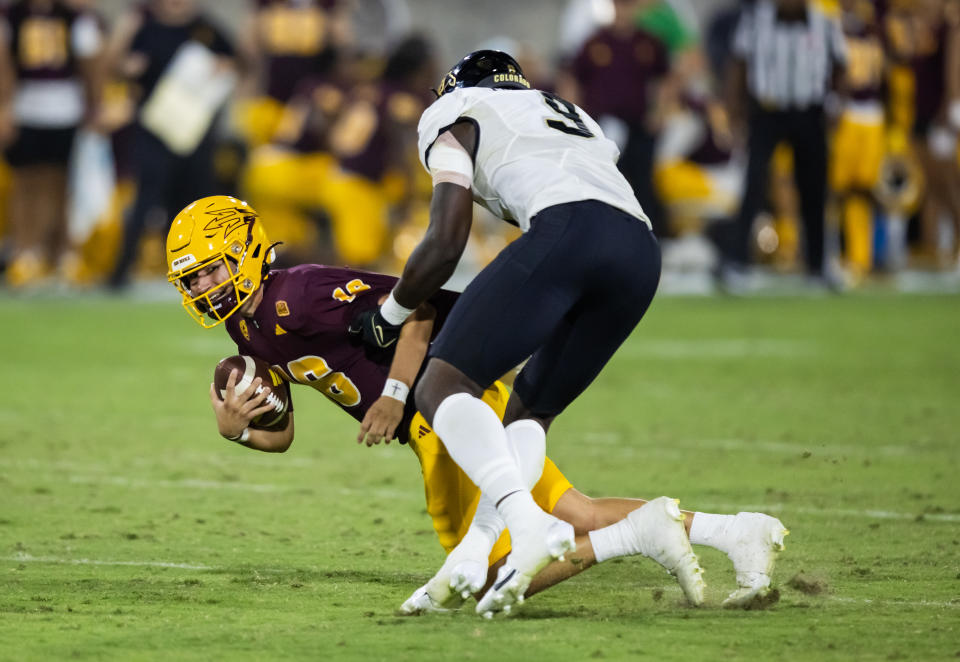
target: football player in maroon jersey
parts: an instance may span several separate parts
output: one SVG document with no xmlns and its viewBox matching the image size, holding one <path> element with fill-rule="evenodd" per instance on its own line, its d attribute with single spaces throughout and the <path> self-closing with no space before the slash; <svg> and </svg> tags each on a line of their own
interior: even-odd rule
<svg viewBox="0 0 960 662">
<path fill-rule="evenodd" d="M 99 60 L 103 38 L 96 17 L 90 13 L 76 10 L 60 0 L 19 0 L 5 6 L 0 16 L 0 144 L 13 175 L 10 197 L 10 227 L 9 246 L 11 262 L 6 274 L 8 284 L 15 287 L 27 285 L 57 269 L 68 246 L 66 205 L 67 193 L 67 168 L 76 132 L 80 126 L 94 117 L 100 91 Z"/>
<path fill-rule="evenodd" d="M 256 212 L 239 199 L 215 195 L 192 203 L 173 219 L 166 246 L 170 281 L 179 289 L 190 317 L 207 329 L 223 323 L 241 354 L 254 355 L 268 362 L 290 382 L 314 387 L 361 423 L 358 441 L 371 445 L 396 438 L 416 451 L 423 471 L 428 512 L 448 557 L 440 572 L 403 604 L 408 613 L 440 610 L 460 605 L 466 594 L 482 589 L 511 548 L 501 529 L 476 524 L 497 511 L 451 459 L 435 433 L 406 397 L 420 374 L 428 346 L 459 295 L 441 289 L 406 321 L 395 343 L 384 351 L 371 350 L 348 328 L 358 309 L 377 307 L 393 288 L 397 278 L 369 272 L 317 265 L 302 265 L 287 269 L 273 269 L 274 252 Z M 651 534 L 634 536 L 626 515 L 644 508 L 645 500 L 617 498 L 593 499 L 577 491 L 546 455 L 541 435 L 525 435 L 521 424 L 512 449 L 539 506 L 574 526 L 578 546 L 566 561 L 553 563 L 538 574 L 527 593 L 532 594 L 578 573 L 597 562 L 630 554 L 649 555 L 665 566 L 675 559 L 661 559 L 650 545 Z M 728 599 L 728 604 L 741 605 L 764 599 L 775 554 L 782 546 L 783 528 L 777 520 L 753 512 L 737 516 L 685 513 L 687 531 L 695 518 L 706 533 L 700 542 L 728 552 L 737 570 L 740 586 Z M 255 395 L 257 381 L 241 394 L 235 390 L 236 375 L 232 375 L 222 402 L 211 386 L 210 397 L 222 436 L 253 449 L 283 453 L 295 437 L 292 414 L 285 430 L 273 431 L 249 428 L 250 420 L 267 409 L 268 388 Z M 484 394 L 484 400 L 502 417 L 510 391 L 498 380 Z M 738 544 L 746 530 L 755 531 L 758 517 L 771 524 L 764 537 L 752 536 L 749 545 Z M 692 603 L 702 602 L 702 583 L 683 587 Z"/>
</svg>

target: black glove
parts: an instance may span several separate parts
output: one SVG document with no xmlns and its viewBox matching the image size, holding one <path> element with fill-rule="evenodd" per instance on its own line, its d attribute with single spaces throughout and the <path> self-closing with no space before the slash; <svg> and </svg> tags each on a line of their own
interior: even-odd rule
<svg viewBox="0 0 960 662">
<path fill-rule="evenodd" d="M 360 335 L 364 343 L 374 347 L 385 349 L 390 348 L 398 339 L 402 325 L 395 325 L 387 322 L 380 312 L 379 307 L 359 313 L 354 317 L 348 328 L 348 332 L 355 335 Z"/>
</svg>

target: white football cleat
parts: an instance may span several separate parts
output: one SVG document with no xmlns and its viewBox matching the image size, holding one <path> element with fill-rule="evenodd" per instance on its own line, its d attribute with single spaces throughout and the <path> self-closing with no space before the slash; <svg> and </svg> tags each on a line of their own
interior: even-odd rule
<svg viewBox="0 0 960 662">
<path fill-rule="evenodd" d="M 469 545 L 463 542 L 452 550 L 439 570 L 425 585 L 416 591 L 400 606 L 403 613 L 422 613 L 445 612 L 459 609 L 467 598 L 481 590 L 487 581 L 489 549 Z"/>
<path fill-rule="evenodd" d="M 524 600 L 524 595 L 533 577 L 521 573 L 506 562 L 499 570 L 494 584 L 480 600 L 476 608 L 477 613 L 488 619 L 492 618 L 495 613 L 501 612 L 509 614 L 514 604 L 521 604 Z"/>
<path fill-rule="evenodd" d="M 640 508 L 629 513 L 627 518 L 636 536 L 637 546 L 643 555 L 654 560 L 676 577 L 687 600 L 695 607 L 703 603 L 705 583 L 702 576 L 703 571 L 691 547 L 684 525 L 684 516 L 678 506 L 678 501 L 664 496 L 650 501 Z"/>
<path fill-rule="evenodd" d="M 450 573 L 447 584 L 453 592 L 459 594 L 461 598 L 466 599 L 480 591 L 487 582 L 488 572 L 488 559 L 484 558 L 481 562 L 475 559 L 466 559 L 456 564 Z"/>
<path fill-rule="evenodd" d="M 778 519 L 761 513 L 741 512 L 736 515 L 731 527 L 729 535 L 733 541 L 733 547 L 728 556 L 734 564 L 739 588 L 728 596 L 722 603 L 724 607 L 747 607 L 756 600 L 764 598 L 770 591 L 770 581 L 777 554 L 785 548 L 784 538 L 789 532 Z"/>
<path fill-rule="evenodd" d="M 419 588 L 401 605 L 400 610 L 403 613 L 412 615 L 416 614 L 435 613 L 446 613 L 452 610 L 443 607 L 434 600 L 428 591 L 428 585 L 426 584 Z"/>
<path fill-rule="evenodd" d="M 553 560 L 564 560 L 566 553 L 576 549 L 575 533 L 571 524 L 544 513 L 538 535 L 534 536 L 518 533 L 515 537 L 511 531 L 512 541 L 523 540 L 525 545 L 515 547 L 499 570 L 494 584 L 477 604 L 476 612 L 486 618 L 491 618 L 497 611 L 509 614 L 513 606 L 523 602 L 525 593 L 535 575 Z"/>
</svg>

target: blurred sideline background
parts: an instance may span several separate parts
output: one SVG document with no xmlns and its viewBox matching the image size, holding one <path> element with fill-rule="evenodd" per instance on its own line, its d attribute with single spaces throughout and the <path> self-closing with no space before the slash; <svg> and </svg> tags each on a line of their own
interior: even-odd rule
<svg viewBox="0 0 960 662">
<path fill-rule="evenodd" d="M 720 251 L 713 230 L 736 218 L 741 202 L 750 127 L 729 117 L 730 43 L 745 2 L 717 0 L 545 0 L 472 2 L 431 0 L 146 0 L 23 0 L 5 5 L 5 47 L 0 69 L 0 138 L 6 159 L 0 172 L 0 228 L 4 290 L 27 293 L 160 286 L 166 269 L 162 245 L 170 219 L 187 203 L 206 194 L 232 194 L 249 201 L 261 214 L 285 264 L 317 260 L 397 273 L 427 225 L 430 184 L 416 154 L 416 123 L 441 75 L 464 54 L 481 47 L 512 51 L 534 85 L 572 99 L 597 118 L 625 153 L 620 164 L 653 219 L 664 250 L 664 290 L 708 294 L 719 286 Z M 958 24 L 956 0 L 889 1 L 815 0 L 808 7 L 829 16 L 848 31 L 849 77 L 856 75 L 877 89 L 883 115 L 867 138 L 838 138 L 845 121 L 844 85 L 825 103 L 831 139 L 826 229 L 827 257 L 836 277 L 832 289 L 960 290 L 957 247 L 960 200 L 956 135 L 960 89 L 951 55 Z M 819 289 L 806 272 L 791 149 L 781 144 L 771 161 L 769 186 L 750 231 L 753 290 Z M 517 234 L 478 208 L 474 232 L 455 284 L 461 286 Z M 940 101 L 933 126 L 916 127 L 916 106 L 932 95 Z M 946 184 L 928 186 L 922 155 L 934 149 L 941 157 L 934 174 Z M 834 173 L 868 162 L 866 180 L 849 187 Z"/>
</svg>

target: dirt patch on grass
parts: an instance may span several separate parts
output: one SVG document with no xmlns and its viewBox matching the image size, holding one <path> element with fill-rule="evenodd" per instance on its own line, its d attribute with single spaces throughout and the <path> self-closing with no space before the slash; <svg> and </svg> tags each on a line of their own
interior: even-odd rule
<svg viewBox="0 0 960 662">
<path fill-rule="evenodd" d="M 825 579 L 821 577 L 801 571 L 789 580 L 786 585 L 807 595 L 820 595 L 829 591 L 829 585 Z"/>
</svg>

